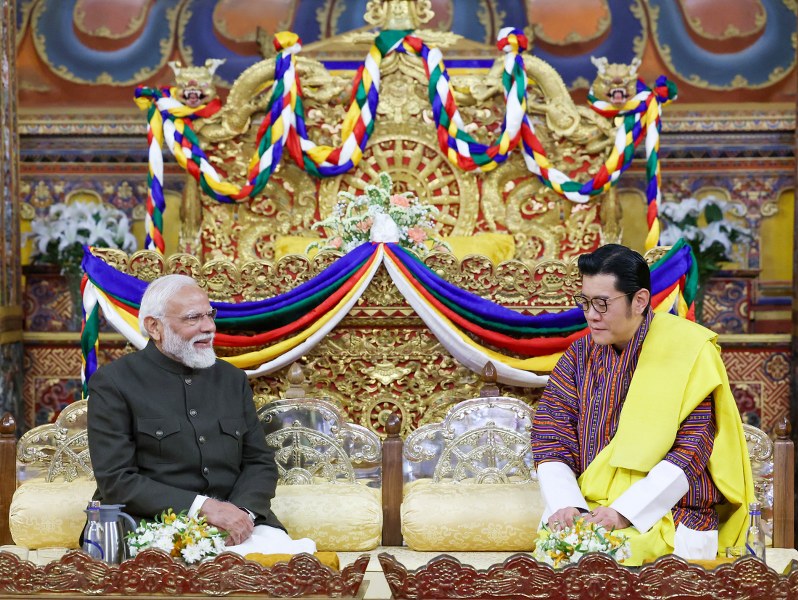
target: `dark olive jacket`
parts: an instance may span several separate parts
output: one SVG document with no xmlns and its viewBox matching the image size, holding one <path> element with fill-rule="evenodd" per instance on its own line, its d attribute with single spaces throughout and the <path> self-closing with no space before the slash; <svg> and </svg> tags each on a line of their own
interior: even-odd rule
<svg viewBox="0 0 798 600">
<path fill-rule="evenodd" d="M 270 508 L 278 476 L 273 450 L 267 448 L 263 431 L 256 416 L 251 390 L 244 372 L 220 359 L 208 369 L 192 369 L 167 357 L 150 341 L 142 351 L 124 356 L 98 370 L 89 380 L 88 419 L 88 437 L 90 453 L 98 488 L 94 498 L 108 504 L 123 504 L 134 519 L 151 519 L 169 507 L 176 512 L 189 509 L 197 494 L 227 501 L 254 512 L 257 523 L 283 528 Z"/>
</svg>

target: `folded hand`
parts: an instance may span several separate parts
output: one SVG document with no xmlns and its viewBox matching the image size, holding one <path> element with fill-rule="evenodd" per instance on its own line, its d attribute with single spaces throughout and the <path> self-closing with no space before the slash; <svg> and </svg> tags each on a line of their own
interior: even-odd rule
<svg viewBox="0 0 798 600">
<path fill-rule="evenodd" d="M 580 511 L 574 507 L 565 507 L 554 512 L 549 518 L 547 522 L 548 527 L 553 530 L 559 530 L 573 525 L 574 520 L 580 516 Z"/>
<path fill-rule="evenodd" d="M 208 498 L 204 502 L 199 512 L 200 515 L 205 517 L 208 523 L 227 532 L 226 545 L 237 545 L 245 541 L 251 536 L 254 526 L 249 514 L 231 503 Z"/>
<path fill-rule="evenodd" d="M 609 530 L 618 529 L 623 529 L 631 526 L 631 522 L 614 509 L 608 507 L 598 506 L 588 513 L 584 515 L 585 520 L 591 522 L 599 524 Z"/>
</svg>

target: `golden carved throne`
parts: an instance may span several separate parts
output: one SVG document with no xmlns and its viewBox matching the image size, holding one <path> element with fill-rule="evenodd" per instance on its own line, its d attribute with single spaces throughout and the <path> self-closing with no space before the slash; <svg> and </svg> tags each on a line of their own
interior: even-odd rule
<svg viewBox="0 0 798 600">
<path fill-rule="evenodd" d="M 339 190 L 358 194 L 382 172 L 389 172 L 398 190 L 410 190 L 440 210 L 439 234 L 464 237 L 467 254 L 486 255 L 474 234 L 491 232 L 512 240 L 515 260 L 498 264 L 485 258 L 432 254 L 426 263 L 456 285 L 529 313 L 567 308 L 577 282 L 574 256 L 620 237 L 619 215 L 612 193 L 578 206 L 554 194 L 529 172 L 519 151 L 490 173 L 463 172 L 440 150 L 428 95 L 429 80 L 419 57 L 393 52 L 380 64 L 380 96 L 373 132 L 359 164 L 347 174 L 318 180 L 284 157 L 261 194 L 249 202 L 222 205 L 202 194 L 194 180 L 187 176 L 180 206 L 179 252 L 165 260 L 145 253 L 129 258 L 105 255 L 126 271 L 149 279 L 163 272 L 178 271 L 197 277 L 215 300 L 255 300 L 286 291 L 320 272 L 335 257 L 325 252 L 313 258 L 280 252 L 282 239 L 313 235 L 311 224 L 329 215 Z M 438 420 L 453 402 L 476 393 L 478 377 L 454 361 L 417 318 L 383 271 L 379 272 L 357 306 L 325 340 L 303 358 L 314 386 L 325 391 L 354 421 L 384 436 L 388 415 L 400 414 L 405 434 L 422 422 Z M 505 114 L 501 52 L 450 33 L 423 29 L 431 17 L 430 2 L 370 1 L 367 18 L 380 29 L 410 29 L 431 47 L 440 47 L 444 57 L 478 59 L 493 67 L 451 74 L 451 87 L 470 135 L 485 145 L 496 140 Z M 587 180 L 598 171 L 612 143 L 614 123 L 573 102 L 562 80 L 550 65 L 526 52 L 523 61 L 528 78 L 528 113 L 553 165 L 578 180 Z M 258 128 L 266 112 L 276 59 L 263 49 L 265 59 L 244 71 L 233 84 L 219 113 L 193 122 L 197 136 L 212 165 L 238 186 L 244 183 Z M 308 136 L 317 144 L 339 147 L 352 84 L 352 73 L 329 72 L 319 60 L 363 61 L 375 39 L 373 32 L 353 32 L 306 47 L 296 56 Z M 272 399 L 279 396 L 274 379 L 263 377 L 253 381 L 256 393 Z M 536 391 L 505 388 L 505 393 L 534 403 Z M 634 86 L 633 68 L 624 83 Z"/>
<path fill-rule="evenodd" d="M 450 162 L 439 146 L 427 88 L 429 79 L 419 58 L 395 52 L 381 60 L 379 98 L 373 132 L 359 164 L 347 174 L 317 180 L 284 157 L 261 195 L 249 202 L 235 205 L 219 204 L 199 193 L 195 180 L 187 178 L 183 197 L 179 251 L 200 250 L 205 260 L 223 258 L 242 263 L 252 259 L 275 259 L 275 240 L 280 236 L 307 235 L 313 222 L 329 216 L 338 191 L 359 192 L 381 172 L 389 172 L 399 191 L 412 190 L 421 200 L 440 208 L 439 226 L 441 235 L 469 236 L 477 232 L 501 232 L 513 237 L 518 259 L 567 258 L 596 247 L 600 241 L 617 241 L 620 235 L 617 208 L 612 195 L 577 206 L 551 192 L 527 170 L 519 150 L 505 163 L 488 173 L 464 172 Z M 553 166 L 584 182 L 597 172 L 612 144 L 614 124 L 585 107 L 575 105 L 561 77 L 550 65 L 528 53 L 523 55 L 529 82 L 528 112 Z M 447 56 L 493 61 L 493 68 L 452 74 L 451 87 L 469 133 L 482 144 L 495 141 L 506 111 L 502 85 L 502 53 L 498 49 L 471 42 L 451 33 L 422 29 L 432 16 L 428 3 L 370 0 L 367 18 L 380 29 L 409 28 L 430 47 L 438 47 Z M 268 57 L 243 72 L 232 86 L 221 110 L 208 119 L 195 121 L 195 131 L 213 166 L 239 185 L 244 183 L 257 131 L 264 116 L 275 71 L 275 58 Z M 318 59 L 364 60 L 375 37 L 371 32 L 353 32 L 314 44 L 297 55 L 297 68 L 303 91 L 303 104 L 308 135 L 316 143 L 338 148 L 352 84 L 352 73 L 330 73 Z M 629 68 L 621 86 L 634 88 L 636 65 Z M 269 54 L 267 40 L 261 40 L 262 53 Z"/>
</svg>

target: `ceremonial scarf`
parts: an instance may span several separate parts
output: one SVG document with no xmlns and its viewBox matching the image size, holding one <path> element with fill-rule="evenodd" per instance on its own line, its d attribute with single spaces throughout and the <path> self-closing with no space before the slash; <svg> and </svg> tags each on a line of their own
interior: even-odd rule
<svg viewBox="0 0 798 600">
<path fill-rule="evenodd" d="M 621 414 L 617 432 L 612 440 L 596 457 L 579 478 L 579 486 L 590 506 L 609 506 L 634 483 L 644 478 L 672 447 L 681 423 L 710 393 L 713 397 L 716 426 L 716 434 L 708 468 L 713 481 L 726 500 L 717 506 L 719 521 L 719 548 L 742 545 L 745 537 L 749 502 L 754 500 L 753 481 L 749 456 L 739 414 L 713 332 L 687 320 L 667 314 L 656 314 L 642 346 L 640 357 Z M 640 564 L 647 558 L 654 558 L 673 551 L 675 529 L 672 512 L 668 511 L 649 531 L 642 534 L 632 527 L 623 531 L 631 537 L 632 557 L 626 564 Z"/>
</svg>

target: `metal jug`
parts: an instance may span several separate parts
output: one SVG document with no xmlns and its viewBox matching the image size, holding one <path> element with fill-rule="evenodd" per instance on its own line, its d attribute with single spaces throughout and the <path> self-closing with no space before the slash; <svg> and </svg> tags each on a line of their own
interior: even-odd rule
<svg viewBox="0 0 798 600">
<path fill-rule="evenodd" d="M 99 506 L 100 522 L 102 529 L 101 540 L 100 544 L 103 551 L 103 560 L 107 563 L 119 563 L 128 558 L 129 554 L 125 538 L 125 523 L 129 524 L 132 532 L 138 526 L 131 516 L 121 511 L 124 505 L 114 504 L 102 504 Z"/>
</svg>

